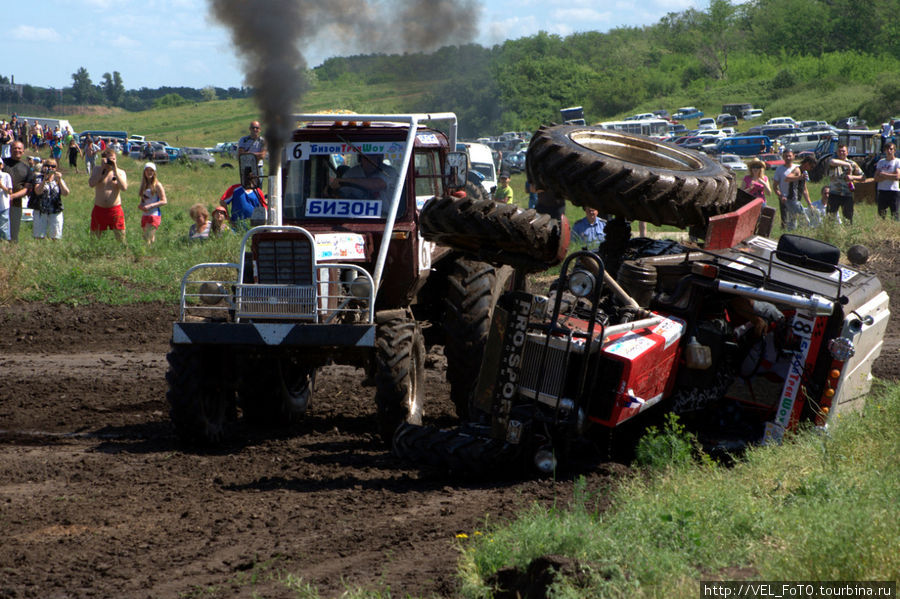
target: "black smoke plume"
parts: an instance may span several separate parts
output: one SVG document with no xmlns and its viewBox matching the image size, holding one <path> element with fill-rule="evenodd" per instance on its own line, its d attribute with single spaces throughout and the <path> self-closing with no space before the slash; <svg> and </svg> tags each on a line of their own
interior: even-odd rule
<svg viewBox="0 0 900 599">
<path fill-rule="evenodd" d="M 284 0 L 211 0 L 212 15 L 230 29 L 233 42 L 244 66 L 247 85 L 252 87 L 261 112 L 270 153 L 280 151 L 295 125 L 290 118 L 307 87 L 306 62 L 300 48 L 311 45 L 318 39 L 323 39 L 332 46 L 343 51 L 357 51 L 362 53 L 430 51 L 445 45 L 468 43 L 476 35 L 480 5 L 473 0 Z"/>
</svg>

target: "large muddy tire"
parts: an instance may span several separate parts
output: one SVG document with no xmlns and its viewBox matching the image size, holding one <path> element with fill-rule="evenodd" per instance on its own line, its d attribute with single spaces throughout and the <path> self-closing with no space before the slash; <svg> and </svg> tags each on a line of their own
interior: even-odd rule
<svg viewBox="0 0 900 599">
<path fill-rule="evenodd" d="M 238 389 L 238 401 L 244 416 L 251 423 L 262 425 L 281 425 L 297 423 L 303 417 L 312 398 L 316 370 L 289 356 L 261 356 L 245 363 Z"/>
<path fill-rule="evenodd" d="M 710 217 L 732 210 L 735 202 L 736 188 L 733 173 L 716 161 L 703 153 L 656 141 L 640 136 L 594 127 L 573 125 L 542 126 L 531 139 L 527 157 L 529 178 L 536 186 L 577 205 L 594 207 L 602 214 L 620 216 L 628 220 L 636 220 L 685 228 L 692 225 L 705 225 Z"/>
<path fill-rule="evenodd" d="M 458 417 L 462 420 L 468 420 L 470 415 L 469 405 L 475 388 L 489 330 L 491 317 L 498 297 L 510 281 L 513 273 L 509 267 L 494 267 L 486 263 L 459 258 L 454 261 L 447 276 L 446 308 L 443 325 L 445 334 L 444 352 L 447 359 L 446 377 L 450 385 L 450 396 L 456 408 Z"/>
<path fill-rule="evenodd" d="M 468 425 L 464 427 L 447 430 L 404 424 L 396 430 L 393 441 L 393 452 L 397 457 L 418 464 L 481 477 L 488 476 L 494 479 L 521 475 L 527 471 L 527 462 L 524 449 L 521 445 L 510 444 L 491 437 L 489 427 Z"/>
<path fill-rule="evenodd" d="M 167 398 L 170 405 L 170 415 L 178 437 L 186 442 L 209 445 L 219 443 L 227 436 L 230 426 L 236 418 L 235 397 L 233 389 L 223 382 L 227 377 L 225 364 L 218 352 L 200 346 L 186 345 L 173 345 L 167 355 L 169 366 L 166 376 L 168 385 Z"/>
<path fill-rule="evenodd" d="M 397 317 L 390 317 L 378 320 L 376 332 L 376 371 L 375 375 L 377 419 L 378 431 L 383 441 L 389 446 L 394 433 L 398 426 L 405 422 L 416 424 L 422 423 L 425 392 L 424 385 L 424 376 L 425 347 L 421 330 L 417 322 L 411 318 Z"/>
<path fill-rule="evenodd" d="M 560 261 L 560 246 L 568 232 L 563 233 L 560 221 L 532 210 L 522 210 L 514 205 L 498 203 L 491 200 L 474 200 L 467 198 L 444 197 L 430 199 L 422 209 L 420 216 L 420 229 L 425 239 L 453 248 L 493 263 L 509 264 L 529 270 L 541 270 Z"/>
<path fill-rule="evenodd" d="M 466 196 L 473 201 L 478 201 L 488 199 L 485 192 L 483 187 L 480 185 L 471 181 L 467 181 L 465 188 Z"/>
</svg>

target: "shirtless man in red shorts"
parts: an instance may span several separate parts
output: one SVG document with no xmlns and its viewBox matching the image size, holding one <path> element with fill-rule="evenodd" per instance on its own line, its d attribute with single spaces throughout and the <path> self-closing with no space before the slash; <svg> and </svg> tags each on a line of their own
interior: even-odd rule
<svg viewBox="0 0 900 599">
<path fill-rule="evenodd" d="M 112 229 L 118 240 L 124 243 L 125 239 L 125 221 L 121 203 L 121 193 L 127 189 L 127 177 L 125 171 L 117 167 L 115 151 L 111 148 L 103 151 L 100 164 L 94 167 L 89 179 L 89 186 L 95 189 L 94 207 L 92 212 L 90 228 L 91 232 L 99 238 L 105 229 Z"/>
</svg>

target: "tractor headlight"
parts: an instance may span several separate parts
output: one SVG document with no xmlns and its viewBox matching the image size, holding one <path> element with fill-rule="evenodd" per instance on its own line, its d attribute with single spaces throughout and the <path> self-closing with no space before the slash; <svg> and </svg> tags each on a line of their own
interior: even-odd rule
<svg viewBox="0 0 900 599">
<path fill-rule="evenodd" d="M 584 297 L 588 295 L 593 291 L 595 283 L 595 278 L 592 274 L 584 270 L 574 270 L 568 278 L 567 287 L 570 292 L 577 297 Z"/>
<path fill-rule="evenodd" d="M 855 348 L 852 340 L 844 337 L 839 337 L 833 339 L 828 342 L 828 349 L 834 359 L 844 362 L 855 355 Z"/>
<path fill-rule="evenodd" d="M 201 284 L 199 290 L 199 298 L 202 303 L 209 305 L 215 305 L 221 302 L 227 295 L 227 291 L 222 283 L 216 282 L 208 281 Z"/>
<path fill-rule="evenodd" d="M 350 293 L 355 297 L 359 299 L 366 299 L 371 296 L 372 288 L 370 281 L 364 277 L 357 277 L 350 285 Z"/>
</svg>

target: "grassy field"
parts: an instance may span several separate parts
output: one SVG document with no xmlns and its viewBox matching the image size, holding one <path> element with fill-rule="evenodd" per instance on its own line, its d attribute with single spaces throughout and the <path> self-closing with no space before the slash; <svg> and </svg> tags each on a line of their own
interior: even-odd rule
<svg viewBox="0 0 900 599">
<path fill-rule="evenodd" d="M 210 261 L 234 261 L 239 240 L 237 234 L 199 244 L 187 242 L 187 233 L 191 223 L 188 208 L 199 201 L 211 211 L 225 189 L 236 182 L 236 170 L 206 167 L 194 168 L 182 164 L 160 165 L 158 173 L 167 193 L 168 205 L 163 207 L 162 223 L 154 246 L 147 246 L 142 239 L 138 194 L 143 162 L 121 157 L 118 164 L 127 172 L 129 187 L 122 197 L 126 219 L 126 243 L 122 246 L 109 231 L 99 240 L 89 234 L 90 215 L 93 205 L 93 190 L 88 186 L 86 173 L 63 169 L 63 175 L 72 193 L 63 198 L 65 221 L 62 240 L 57 241 L 32 239 L 31 223 L 22 223 L 19 244 L 0 244 L 0 304 L 15 301 L 39 301 L 83 304 L 96 302 L 117 304 L 150 301 L 177 301 L 181 275 L 193 264 Z"/>
</svg>

